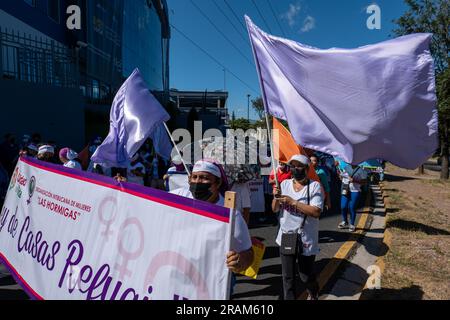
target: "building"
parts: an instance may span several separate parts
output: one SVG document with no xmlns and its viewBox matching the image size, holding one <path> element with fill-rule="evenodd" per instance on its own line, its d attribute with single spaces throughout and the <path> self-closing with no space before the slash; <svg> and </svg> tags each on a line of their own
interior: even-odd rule
<svg viewBox="0 0 450 320">
<path fill-rule="evenodd" d="M 0 92 L 2 99 L 3 110 L 11 121 L 4 121 L 0 127 L 0 135 L 9 132 L 19 135 L 39 132 L 46 139 L 79 149 L 94 135 L 106 135 L 109 128 L 109 110 L 116 91 L 134 68 L 138 67 L 150 88 L 164 105 L 169 101 L 169 54 L 170 32 L 168 10 L 166 0 L 17 0 L 0 2 Z M 81 9 L 81 30 L 69 30 L 66 25 L 68 7 L 74 4 Z"/>
<path fill-rule="evenodd" d="M 179 128 L 188 128 L 192 134 L 194 121 L 202 121 L 202 126 L 203 132 L 209 129 L 218 129 L 225 133 L 229 116 L 226 104 L 228 97 L 228 92 L 218 90 L 213 92 L 203 91 L 181 91 L 174 89 L 170 89 L 170 98 L 176 104 L 177 113 L 176 126 Z"/>
</svg>

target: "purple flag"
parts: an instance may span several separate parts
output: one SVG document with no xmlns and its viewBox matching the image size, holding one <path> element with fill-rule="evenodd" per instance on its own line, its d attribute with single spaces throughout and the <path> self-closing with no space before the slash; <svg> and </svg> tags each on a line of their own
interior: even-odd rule
<svg viewBox="0 0 450 320">
<path fill-rule="evenodd" d="M 154 148 L 156 153 L 166 160 L 171 160 L 172 144 L 167 132 L 163 124 L 159 124 L 153 131 L 150 135 L 149 137 L 152 139 Z"/>
<path fill-rule="evenodd" d="M 398 166 L 410 169 L 416 168 L 429 158 L 438 147 L 438 121 L 433 60 L 428 49 L 432 34 L 414 34 L 383 42 L 354 49 L 344 49 L 334 48 L 326 50 L 309 47 L 293 41 L 269 35 L 261 30 L 246 16 L 247 26 L 253 49 L 263 94 L 266 111 L 274 116 L 288 121 L 290 130 L 296 142 L 304 147 L 341 157 L 348 163 L 357 164 L 372 158 L 381 158 L 389 161 Z"/>
<path fill-rule="evenodd" d="M 106 167 L 127 167 L 130 160 L 142 145 L 162 123 L 170 119 L 170 116 L 158 101 L 151 93 L 145 83 L 137 68 L 134 71 L 121 87 L 116 95 L 111 108 L 110 117 L 110 131 L 105 141 L 97 149 L 91 158 L 93 162 L 100 164 Z M 154 141 L 155 145 L 159 141 Z"/>
</svg>

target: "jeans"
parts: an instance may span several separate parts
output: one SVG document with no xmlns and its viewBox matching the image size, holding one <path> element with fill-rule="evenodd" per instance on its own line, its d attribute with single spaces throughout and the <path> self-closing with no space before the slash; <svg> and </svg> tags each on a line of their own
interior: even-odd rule
<svg viewBox="0 0 450 320">
<path fill-rule="evenodd" d="M 355 225 L 356 217 L 356 211 L 359 200 L 361 193 L 362 192 L 352 192 L 351 191 L 350 196 L 346 196 L 342 195 L 341 198 L 341 208 L 342 218 L 344 222 L 348 222 L 348 218 L 347 217 L 348 211 L 350 211 L 350 223 L 351 225 Z"/>
<path fill-rule="evenodd" d="M 286 255 L 280 254 L 282 267 L 283 288 L 284 300 L 296 300 L 298 295 L 296 284 L 296 276 L 299 271 L 300 274 L 300 279 L 305 285 L 309 293 L 315 296 L 319 291 L 319 287 L 314 272 L 314 266 L 315 256 L 303 256 L 300 252 L 296 255 Z"/>
</svg>

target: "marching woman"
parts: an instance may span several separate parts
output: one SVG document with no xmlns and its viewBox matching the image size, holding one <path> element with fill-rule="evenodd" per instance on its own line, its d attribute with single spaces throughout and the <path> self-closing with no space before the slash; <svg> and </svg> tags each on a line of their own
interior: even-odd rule
<svg viewBox="0 0 450 320">
<path fill-rule="evenodd" d="M 324 197 L 320 183 L 308 180 L 307 173 L 310 166 L 310 159 L 302 155 L 294 155 L 288 163 L 293 177 L 282 182 L 279 189 L 275 188 L 275 196 L 272 204 L 272 208 L 275 213 L 281 211 L 280 228 L 277 237 L 276 242 L 280 247 L 280 253 L 282 266 L 283 288 L 285 300 L 293 300 L 297 299 L 296 282 L 296 277 L 298 270 L 300 273 L 300 279 L 305 283 L 310 299 L 314 300 L 318 299 L 319 287 L 314 274 L 314 263 L 316 255 L 319 253 L 319 218 L 323 208 Z"/>
<path fill-rule="evenodd" d="M 204 160 L 200 160 L 194 166 L 189 181 L 189 187 L 177 189 L 170 193 L 193 199 L 204 201 L 224 207 L 224 195 L 228 188 L 227 178 L 221 165 L 212 161 Z M 235 227 L 231 249 L 226 256 L 226 266 L 233 272 L 238 273 L 248 268 L 253 263 L 253 250 L 248 228 L 240 212 L 236 211 L 235 222 Z"/>
<path fill-rule="evenodd" d="M 78 158 L 78 154 L 73 150 L 69 148 L 64 148 L 60 150 L 59 154 L 59 158 L 62 163 L 63 163 L 64 167 L 75 169 L 82 170 L 81 162 Z"/>
</svg>

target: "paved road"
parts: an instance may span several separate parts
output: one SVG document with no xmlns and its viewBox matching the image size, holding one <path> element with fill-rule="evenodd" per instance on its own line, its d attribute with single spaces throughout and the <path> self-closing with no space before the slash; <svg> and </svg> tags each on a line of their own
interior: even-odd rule
<svg viewBox="0 0 450 320">
<path fill-rule="evenodd" d="M 18 284 L 17 285 L 13 278 L 9 274 L 9 273 L 4 266 L 0 264 L 0 300 L 21 300 L 28 299 L 28 297 Z"/>
</svg>

